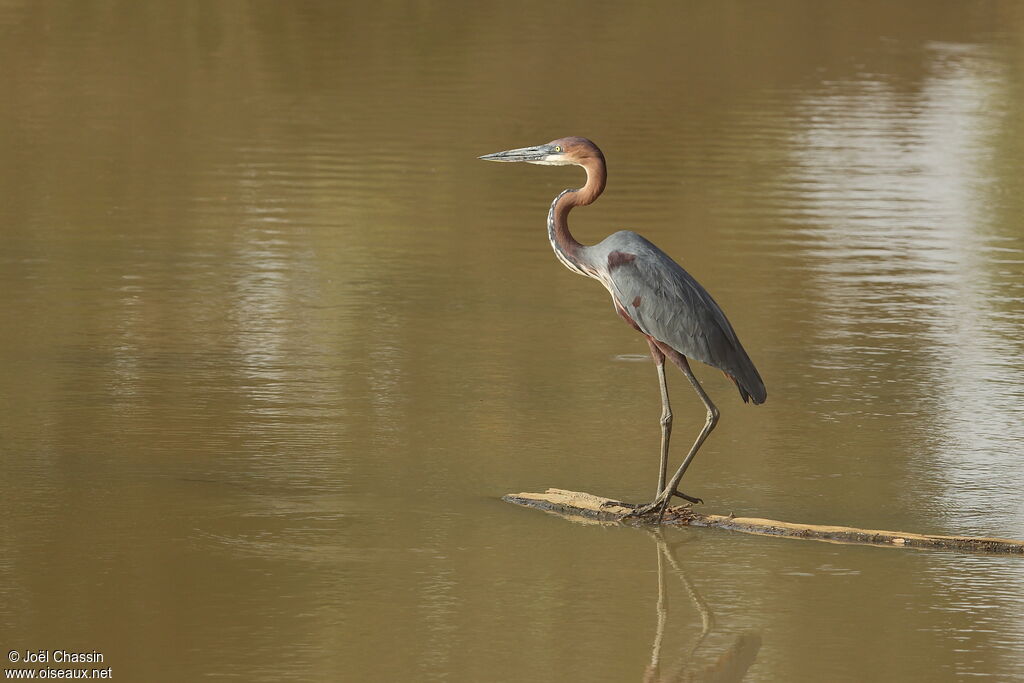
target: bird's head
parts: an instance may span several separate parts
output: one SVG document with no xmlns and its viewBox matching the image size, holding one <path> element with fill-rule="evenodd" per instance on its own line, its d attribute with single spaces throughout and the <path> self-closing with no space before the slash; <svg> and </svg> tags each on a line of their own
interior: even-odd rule
<svg viewBox="0 0 1024 683">
<path fill-rule="evenodd" d="M 484 155 L 478 158 L 485 160 L 501 162 L 525 162 L 544 165 L 577 165 L 584 166 L 590 161 L 596 159 L 603 161 L 604 157 L 600 149 L 590 140 L 580 137 L 564 137 L 542 145 L 515 149 Z"/>
</svg>

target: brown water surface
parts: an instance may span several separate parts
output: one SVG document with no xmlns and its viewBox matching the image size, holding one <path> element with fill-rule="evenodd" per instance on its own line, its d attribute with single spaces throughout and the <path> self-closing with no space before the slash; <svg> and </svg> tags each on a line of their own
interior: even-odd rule
<svg viewBox="0 0 1024 683">
<path fill-rule="evenodd" d="M 609 188 L 597 204 L 573 213 L 574 232 L 586 243 L 628 226 L 679 259 L 725 308 L 769 387 L 765 406 L 744 406 L 721 373 L 697 368 L 723 419 L 684 480 L 708 511 L 911 531 L 1024 537 L 1024 8 L 1013 2 L 350 3 L 57 2 L 0 1 L 0 368 L 0 644 L 5 650 L 99 650 L 116 680 L 573 681 L 704 680 L 819 681 L 1014 679 L 1024 675 L 1024 559 L 805 543 L 703 530 L 646 531 L 581 525 L 500 503 L 502 493 L 558 486 L 640 501 L 654 493 L 660 399 L 644 341 L 615 316 L 604 290 L 556 262 L 543 229 L 550 198 L 583 180 L 578 169 L 483 164 L 477 155 L 574 134 L 596 139 L 610 160 Z M 698 399 L 672 371 L 677 459 L 704 419 Z"/>
</svg>

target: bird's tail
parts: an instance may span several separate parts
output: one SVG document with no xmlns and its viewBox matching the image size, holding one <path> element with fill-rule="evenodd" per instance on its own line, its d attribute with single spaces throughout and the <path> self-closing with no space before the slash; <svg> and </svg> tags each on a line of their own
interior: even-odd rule
<svg viewBox="0 0 1024 683">
<path fill-rule="evenodd" d="M 745 404 L 750 400 L 756 405 L 763 404 L 767 397 L 766 389 L 762 379 L 751 361 L 746 357 L 747 362 L 742 365 L 741 372 L 737 373 L 740 377 L 730 373 L 726 373 L 729 378 L 735 383 L 739 391 L 741 397 Z"/>
<path fill-rule="evenodd" d="M 742 399 L 745 403 L 752 401 L 755 405 L 763 403 L 766 399 L 766 391 L 762 385 L 760 388 L 760 393 L 751 393 L 746 389 L 734 378 L 730 377 L 736 384 Z"/>
</svg>

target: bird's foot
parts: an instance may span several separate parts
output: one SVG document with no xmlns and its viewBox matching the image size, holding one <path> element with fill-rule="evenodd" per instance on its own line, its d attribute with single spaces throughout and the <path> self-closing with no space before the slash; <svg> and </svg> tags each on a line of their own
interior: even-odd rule
<svg viewBox="0 0 1024 683">
<path fill-rule="evenodd" d="M 704 502 L 701 498 L 690 496 L 686 494 L 681 492 L 678 489 L 673 492 L 673 495 L 677 496 L 693 504 L 703 504 Z"/>
<path fill-rule="evenodd" d="M 660 496 L 648 504 L 634 506 L 632 510 L 624 515 L 621 519 L 642 518 L 657 513 L 657 521 L 660 523 L 671 496 L 666 496 L 663 500 Z"/>
<path fill-rule="evenodd" d="M 603 504 L 608 507 L 612 506 L 627 507 L 635 510 L 646 506 L 648 507 L 654 503 L 646 504 L 632 503 L 621 501 L 611 501 L 611 502 Z M 688 495 L 680 491 L 676 490 L 673 495 L 681 498 L 693 504 L 702 504 L 705 502 L 701 498 Z"/>
<path fill-rule="evenodd" d="M 637 504 L 621 503 L 622 506 L 632 508 L 629 512 L 623 515 L 622 519 L 639 518 L 644 518 L 657 512 L 657 522 L 660 523 L 666 511 L 673 496 L 677 496 L 687 501 L 692 504 L 703 504 L 703 500 L 699 498 L 688 495 L 676 490 L 670 495 L 661 494 L 655 500 L 648 504 Z"/>
</svg>

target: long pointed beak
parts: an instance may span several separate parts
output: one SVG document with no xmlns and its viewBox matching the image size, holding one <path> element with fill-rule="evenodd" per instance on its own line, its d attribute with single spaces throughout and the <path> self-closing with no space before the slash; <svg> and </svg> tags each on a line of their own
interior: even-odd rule
<svg viewBox="0 0 1024 683">
<path fill-rule="evenodd" d="M 543 161 L 549 156 L 555 154 L 553 146 L 548 144 L 509 150 L 480 156 L 479 159 L 500 162 L 536 162 Z"/>
</svg>

